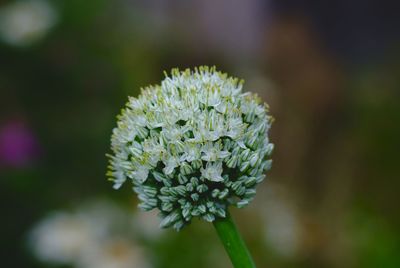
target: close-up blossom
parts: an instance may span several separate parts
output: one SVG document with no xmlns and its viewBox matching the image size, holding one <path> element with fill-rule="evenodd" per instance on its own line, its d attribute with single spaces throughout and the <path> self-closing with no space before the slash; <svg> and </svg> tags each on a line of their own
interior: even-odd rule
<svg viewBox="0 0 400 268">
<path fill-rule="evenodd" d="M 270 156 L 274 146 L 269 139 L 268 134 L 272 121 L 267 105 L 253 93 L 243 91 L 243 81 L 211 68 L 203 66 L 193 70 L 187 69 L 183 71 L 175 69 L 158 85 L 145 87 L 137 98 L 131 97 L 119 116 L 117 126 L 113 131 L 111 142 L 112 153 L 108 155 L 110 162 L 109 170 L 107 174 L 114 183 L 114 188 L 118 189 L 127 179 L 131 181 L 140 201 L 139 207 L 146 211 L 158 209 L 162 219 L 160 227 L 172 227 L 178 230 L 190 223 L 195 216 L 210 222 L 226 216 L 228 206 L 233 205 L 240 208 L 249 204 L 256 195 L 256 186 L 265 179 L 264 173 L 272 166 Z"/>
<path fill-rule="evenodd" d="M 240 1 L 124 0 L 102 1 L 56 0 L 0 0 L 0 193 L 2 208 L 0 251 L 1 267 L 68 268 L 261 268 L 265 267 L 350 268 L 400 267 L 400 237 L 399 188 L 400 108 L 400 21 L 398 1 L 332 0 L 329 6 L 308 1 L 257 0 Z"/>
</svg>

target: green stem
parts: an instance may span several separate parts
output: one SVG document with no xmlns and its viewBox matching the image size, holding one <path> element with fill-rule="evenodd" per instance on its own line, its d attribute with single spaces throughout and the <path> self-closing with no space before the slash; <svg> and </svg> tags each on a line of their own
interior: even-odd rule
<svg viewBox="0 0 400 268">
<path fill-rule="evenodd" d="M 227 213 L 226 217 L 217 219 L 213 223 L 216 230 L 220 239 L 224 246 L 230 258 L 232 263 L 235 268 L 254 268 L 256 267 L 252 258 L 233 221 L 229 213 Z"/>
</svg>

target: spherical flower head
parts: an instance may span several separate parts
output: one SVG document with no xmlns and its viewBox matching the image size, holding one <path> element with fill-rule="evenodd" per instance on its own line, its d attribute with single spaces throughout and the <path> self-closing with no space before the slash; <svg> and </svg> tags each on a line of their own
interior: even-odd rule
<svg viewBox="0 0 400 268">
<path fill-rule="evenodd" d="M 109 155 L 110 163 L 108 175 L 114 183 L 114 188 L 119 188 L 128 178 L 132 181 L 140 202 L 139 207 L 144 210 L 158 209 L 162 218 L 161 227 L 173 227 L 178 230 L 188 224 L 195 216 L 211 222 L 217 218 L 226 216 L 228 206 L 234 205 L 240 208 L 249 204 L 256 194 L 256 186 L 264 180 L 266 170 L 270 169 L 272 160 L 269 159 L 274 145 L 269 142 L 268 133 L 273 119 L 268 113 L 268 106 L 252 93 L 242 91 L 243 82 L 211 68 L 203 66 L 195 69 L 182 71 L 175 69 L 158 85 L 144 88 L 138 98 L 130 98 L 125 108 L 118 117 L 118 122 L 111 139 L 113 155 Z"/>
</svg>

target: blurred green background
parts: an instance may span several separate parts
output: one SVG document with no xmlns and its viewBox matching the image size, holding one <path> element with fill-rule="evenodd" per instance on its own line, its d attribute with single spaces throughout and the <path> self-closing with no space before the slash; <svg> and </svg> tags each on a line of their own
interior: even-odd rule
<svg viewBox="0 0 400 268">
<path fill-rule="evenodd" d="M 259 186 L 257 198 L 248 208 L 231 211 L 259 267 L 400 267 L 399 159 L 400 141 L 400 22 L 398 1 L 341 0 L 337 1 L 221 0 L 208 1 L 156 0 L 141 1 L 125 0 L 48 0 L 0 1 L 0 267 L 78 267 L 82 268 L 167 267 L 230 267 L 229 259 L 220 244 L 211 224 L 197 221 L 181 232 L 158 229 L 156 215 L 137 211 L 135 198 L 128 184 L 116 192 L 105 178 L 111 131 L 116 123 L 115 117 L 129 96 L 137 96 L 141 87 L 161 82 L 163 70 L 210 65 L 246 80 L 245 89 L 256 92 L 268 103 L 276 120 L 271 133 L 275 147 L 273 168 L 264 184 Z"/>
</svg>

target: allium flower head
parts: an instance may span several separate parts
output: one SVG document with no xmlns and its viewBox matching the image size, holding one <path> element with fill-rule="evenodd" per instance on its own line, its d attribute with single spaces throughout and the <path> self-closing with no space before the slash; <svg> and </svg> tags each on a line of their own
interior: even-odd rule
<svg viewBox="0 0 400 268">
<path fill-rule="evenodd" d="M 268 113 L 268 106 L 262 103 L 255 94 L 242 92 L 243 82 L 219 72 L 215 68 L 201 67 L 193 71 L 173 69 L 171 75 L 166 77 L 161 84 L 144 88 L 138 98 L 130 98 L 125 108 L 119 116 L 117 126 L 113 131 L 109 170 L 107 174 L 114 183 L 114 188 L 118 188 L 129 178 L 133 183 L 133 188 L 141 202 L 139 207 L 145 210 L 159 209 L 162 219 L 160 227 L 173 227 L 178 230 L 190 222 L 193 217 L 199 217 L 211 222 L 220 217 L 225 217 L 229 204 L 244 208 L 254 197 L 256 192 L 255 188 L 265 177 L 264 172 L 270 168 L 271 164 L 269 157 L 274 145 L 269 142 L 268 133 L 272 120 Z"/>
</svg>

